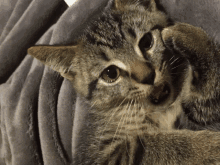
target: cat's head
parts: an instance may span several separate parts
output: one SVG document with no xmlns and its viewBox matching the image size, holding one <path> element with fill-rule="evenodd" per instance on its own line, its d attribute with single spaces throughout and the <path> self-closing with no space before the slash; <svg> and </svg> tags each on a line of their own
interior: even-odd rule
<svg viewBox="0 0 220 165">
<path fill-rule="evenodd" d="M 78 44 L 71 46 L 42 46 L 42 45 L 31 47 L 28 51 L 28 53 L 53 69 L 72 82 L 75 90 L 93 104 L 99 109 L 116 107 L 123 104 L 145 104 L 148 112 L 166 108 L 172 104 L 180 94 L 184 83 L 186 67 L 183 59 L 179 56 L 175 55 L 168 51 L 164 45 L 161 34 L 162 29 L 170 25 L 170 21 L 167 17 L 165 13 L 158 9 L 157 3 L 152 0 L 115 0 L 110 3 L 105 11 L 86 29 L 84 34 L 78 39 Z"/>
</svg>

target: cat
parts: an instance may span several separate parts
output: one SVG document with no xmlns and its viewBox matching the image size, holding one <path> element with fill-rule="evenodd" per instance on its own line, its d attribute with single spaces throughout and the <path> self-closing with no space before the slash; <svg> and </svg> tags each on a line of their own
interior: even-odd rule
<svg viewBox="0 0 220 165">
<path fill-rule="evenodd" d="M 105 10 L 85 31 L 78 39 L 76 44 L 67 46 L 57 45 L 37 45 L 28 49 L 28 53 L 46 65 L 58 72 L 65 78 L 72 82 L 73 87 L 91 108 L 89 112 L 97 126 L 95 132 L 91 131 L 90 147 L 84 150 L 89 158 L 75 160 L 74 164 L 121 165 L 139 165 L 144 164 L 151 165 L 169 164 L 173 165 L 212 164 L 220 163 L 220 133 L 209 130 L 194 131 L 185 129 L 177 130 L 175 124 L 178 117 L 183 114 L 192 122 L 202 125 L 217 122 L 219 118 L 218 101 L 220 85 L 219 64 L 219 48 L 202 29 L 185 23 L 172 22 L 161 8 L 156 0 L 111 0 Z"/>
</svg>

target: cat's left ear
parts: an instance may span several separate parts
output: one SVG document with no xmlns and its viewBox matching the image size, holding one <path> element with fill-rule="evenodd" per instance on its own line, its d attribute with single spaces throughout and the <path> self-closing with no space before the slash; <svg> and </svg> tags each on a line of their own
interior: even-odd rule
<svg viewBox="0 0 220 165">
<path fill-rule="evenodd" d="M 59 46 L 41 45 L 37 45 L 39 46 L 34 46 L 28 49 L 28 53 L 46 65 L 50 67 L 54 70 L 58 72 L 64 77 L 70 80 L 71 80 L 74 78 L 74 74 L 75 74 L 72 67 L 73 59 L 75 58 L 77 49 L 77 46 Z"/>
</svg>

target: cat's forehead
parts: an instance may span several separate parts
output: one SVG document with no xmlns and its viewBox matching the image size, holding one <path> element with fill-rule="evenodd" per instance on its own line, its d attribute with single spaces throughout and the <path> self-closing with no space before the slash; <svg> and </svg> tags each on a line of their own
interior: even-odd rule
<svg viewBox="0 0 220 165">
<path fill-rule="evenodd" d="M 85 43 L 84 50 L 87 52 L 85 53 L 94 59 L 89 63 L 93 65 L 91 66 L 97 65 L 95 66 L 101 65 L 106 68 L 106 63 L 117 60 L 120 61 L 126 65 L 131 63 L 135 59 L 139 58 L 137 49 L 136 49 L 141 38 L 155 27 L 161 26 L 164 27 L 167 25 L 167 19 L 166 15 L 162 12 L 158 10 L 157 11 L 145 10 L 138 7 L 132 7 L 131 10 L 120 11 L 114 10 L 109 10 L 101 14 L 98 18 L 93 21 L 84 34 L 83 39 L 84 45 Z"/>
<path fill-rule="evenodd" d="M 131 43 L 141 38 L 144 34 L 148 32 L 155 27 L 159 26 L 164 27 L 167 25 L 167 19 L 166 15 L 162 12 L 158 10 L 154 11 L 148 10 L 143 10 L 140 6 L 136 6 L 124 11 L 108 10 L 102 13 L 98 18 L 93 21 L 87 29 L 84 37 L 86 42 L 90 44 L 110 47 L 110 48 L 114 49 L 121 48 L 125 48 L 127 42 Z"/>
</svg>

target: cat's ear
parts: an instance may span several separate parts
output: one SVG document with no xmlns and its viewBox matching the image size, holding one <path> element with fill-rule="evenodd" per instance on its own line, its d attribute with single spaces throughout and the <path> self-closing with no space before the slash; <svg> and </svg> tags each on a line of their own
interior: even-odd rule
<svg viewBox="0 0 220 165">
<path fill-rule="evenodd" d="M 77 46 L 59 46 L 41 45 L 37 45 L 39 46 L 34 46 L 28 49 L 28 53 L 46 65 L 50 67 L 54 70 L 58 72 L 64 77 L 70 80 L 72 80 L 74 77 L 74 72 L 72 66 L 73 59 L 75 58 L 77 49 L 78 49 Z"/>
<path fill-rule="evenodd" d="M 119 9 L 124 8 L 125 5 L 128 5 L 129 1 L 130 0 L 114 0 L 113 2 L 113 6 L 115 9 Z"/>
<path fill-rule="evenodd" d="M 159 0 L 114 0 L 113 3 L 113 7 L 116 9 L 122 9 L 127 5 L 133 5 L 131 4 L 142 6 L 146 9 L 149 9 L 153 11 L 154 10 L 158 7 L 156 7 L 156 2 L 154 2 Z"/>
<path fill-rule="evenodd" d="M 146 9 L 151 11 L 155 11 L 157 8 L 157 2 L 155 2 L 159 0 L 138 0 L 138 4 L 142 6 Z"/>
</svg>

